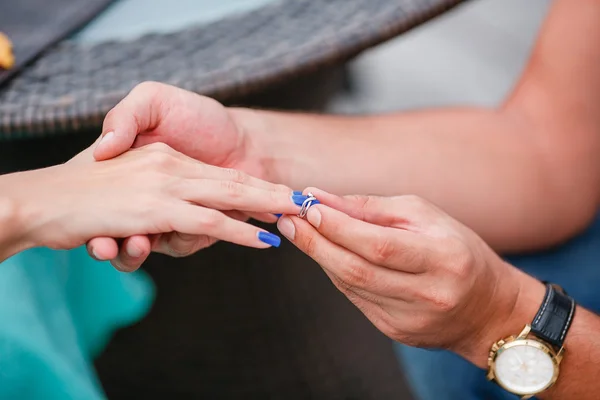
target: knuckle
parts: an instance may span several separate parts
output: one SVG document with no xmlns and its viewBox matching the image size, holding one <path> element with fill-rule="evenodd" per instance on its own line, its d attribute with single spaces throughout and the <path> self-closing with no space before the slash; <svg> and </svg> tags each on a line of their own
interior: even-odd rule
<svg viewBox="0 0 600 400">
<path fill-rule="evenodd" d="M 424 333 L 429 332 L 432 326 L 431 322 L 431 318 L 427 315 L 423 313 L 414 313 L 410 319 L 407 329 L 413 334 L 416 335 Z"/>
<path fill-rule="evenodd" d="M 164 170 L 173 167 L 176 163 L 176 159 L 168 153 L 160 151 L 153 151 L 147 154 L 147 162 L 149 162 L 154 169 L 160 169 Z M 153 144 L 149 146 L 156 146 Z"/>
<path fill-rule="evenodd" d="M 369 196 L 359 195 L 354 195 L 353 197 L 352 195 L 352 200 L 356 203 L 359 208 L 363 210 L 367 210 L 372 204 L 373 203 L 373 199 Z"/>
<path fill-rule="evenodd" d="M 245 187 L 241 184 L 234 181 L 220 181 L 221 188 L 228 198 L 233 199 L 238 199 L 244 196 L 246 191 L 245 192 Z"/>
<path fill-rule="evenodd" d="M 395 255 L 396 251 L 394 244 L 387 238 L 382 237 L 377 240 L 373 246 L 373 250 L 372 252 L 375 262 L 380 265 L 388 263 Z"/>
<path fill-rule="evenodd" d="M 343 197 L 349 204 L 354 209 L 355 209 L 358 215 L 359 219 L 364 219 L 365 214 L 367 210 L 371 205 L 372 201 L 371 197 L 362 195 L 348 195 Z"/>
<path fill-rule="evenodd" d="M 302 247 L 307 255 L 313 258 L 317 255 L 317 242 L 314 236 L 310 235 L 306 235 L 308 236 L 303 237 L 302 243 Z"/>
<path fill-rule="evenodd" d="M 475 258 L 469 247 L 459 240 L 450 240 L 445 249 L 445 265 L 447 270 L 454 276 L 458 278 L 467 278 L 472 274 L 473 267 L 476 262 Z"/>
<path fill-rule="evenodd" d="M 236 183 L 246 183 L 248 180 L 248 175 L 243 172 L 239 170 L 229 168 L 225 170 L 225 171 L 229 177 L 229 180 Z"/>
<path fill-rule="evenodd" d="M 210 209 L 205 209 L 204 212 L 199 214 L 198 220 L 198 224 L 206 230 L 211 231 L 218 228 L 222 222 L 223 214 L 216 210 Z"/>
<path fill-rule="evenodd" d="M 364 288 L 368 286 L 372 279 L 372 274 L 370 270 L 362 263 L 356 260 L 351 261 L 347 262 L 343 269 L 340 277 L 343 282 L 350 287 Z"/>
<path fill-rule="evenodd" d="M 450 312 L 455 310 L 458 305 L 458 301 L 457 297 L 451 291 L 445 290 L 432 290 L 429 296 L 428 295 L 428 300 L 435 310 L 444 313 Z"/>
<path fill-rule="evenodd" d="M 161 153 L 169 153 L 171 152 L 171 148 L 166 144 L 162 142 L 155 142 L 146 146 L 146 147 L 149 151 Z"/>
<path fill-rule="evenodd" d="M 181 178 L 176 176 L 171 176 L 164 174 L 154 178 L 154 181 L 158 183 L 160 188 L 167 196 L 175 198 L 179 200 L 188 198 L 192 188 L 193 183 L 190 180 Z"/>
</svg>

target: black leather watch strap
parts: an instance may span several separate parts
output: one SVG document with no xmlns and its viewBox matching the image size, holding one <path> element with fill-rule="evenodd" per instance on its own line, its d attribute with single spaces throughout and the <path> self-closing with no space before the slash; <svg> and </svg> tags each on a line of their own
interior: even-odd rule
<svg viewBox="0 0 600 400">
<path fill-rule="evenodd" d="M 543 302 L 534 319 L 531 325 L 531 332 L 541 339 L 559 348 L 563 346 L 564 340 L 572 322 L 576 307 L 575 302 L 563 289 L 556 285 L 546 283 L 546 293 Z"/>
</svg>

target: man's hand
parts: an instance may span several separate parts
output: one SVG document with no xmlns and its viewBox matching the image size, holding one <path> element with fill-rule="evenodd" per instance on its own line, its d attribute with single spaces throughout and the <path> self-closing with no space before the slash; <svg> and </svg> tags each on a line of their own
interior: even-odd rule
<svg viewBox="0 0 600 400">
<path fill-rule="evenodd" d="M 137 147 L 156 142 L 161 142 L 180 152 L 205 163 L 222 167 L 240 169 L 256 177 L 262 177 L 263 173 L 256 165 L 248 165 L 244 162 L 247 140 L 230 114 L 229 110 L 215 100 L 176 87 L 154 82 L 145 82 L 137 86 L 105 116 L 102 132 L 102 139 L 94 151 L 94 156 L 97 161 L 113 158 L 133 147 Z"/>
<path fill-rule="evenodd" d="M 93 153 L 95 159 L 99 161 L 115 157 L 130 149 L 157 142 L 161 142 L 190 157 L 208 164 L 242 170 L 255 177 L 263 177 L 265 173 L 258 161 L 248 162 L 247 152 L 253 147 L 227 109 L 215 100 L 178 88 L 154 82 L 147 82 L 139 85 L 107 114 L 103 125 L 102 138 Z M 112 260 L 120 265 L 133 269 L 145 261 L 151 250 L 175 256 L 188 255 L 214 243 L 214 238 L 179 234 L 174 233 L 151 238 L 144 236 L 135 236 L 125 239 L 120 250 L 116 241 L 111 238 L 95 238 L 89 244 L 87 249 L 94 248 L 95 257 L 105 260 Z M 231 217 L 245 221 L 250 216 L 265 222 L 273 222 L 277 219 L 271 215 L 250 215 L 234 211 L 229 213 Z"/>
<path fill-rule="evenodd" d="M 312 206 L 306 216 L 306 220 L 293 216 L 283 216 L 278 223 L 279 231 L 304 252 L 320 264 L 335 286 L 353 302 L 377 328 L 392 339 L 411 346 L 447 349 L 457 353 L 481 368 L 485 368 L 490 344 L 498 339 L 519 331 L 523 325 L 532 319 L 544 295 L 544 285 L 505 263 L 472 231 L 426 201 L 414 196 L 385 197 L 363 196 L 339 197 L 317 189 L 306 189 L 315 195 L 321 204 Z"/>
</svg>

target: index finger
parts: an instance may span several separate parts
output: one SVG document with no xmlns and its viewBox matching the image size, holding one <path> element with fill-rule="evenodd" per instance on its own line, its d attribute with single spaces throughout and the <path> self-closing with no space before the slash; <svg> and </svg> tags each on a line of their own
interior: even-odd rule
<svg viewBox="0 0 600 400">
<path fill-rule="evenodd" d="M 318 199 L 320 203 L 340 211 L 356 219 L 384 226 L 402 226 L 404 221 L 394 212 L 397 207 L 394 205 L 389 197 L 368 196 L 364 195 L 339 196 L 324 191 L 317 188 L 308 188 L 304 192 L 310 192 Z"/>
<path fill-rule="evenodd" d="M 426 271 L 426 262 L 428 254 L 432 251 L 428 238 L 402 229 L 388 227 L 384 227 L 356 219 L 346 214 L 324 205 L 315 205 L 309 209 L 306 217 L 309 223 L 315 227 L 322 235 L 331 241 L 359 255 L 374 264 L 401 271 L 412 273 L 421 273 Z"/>
</svg>

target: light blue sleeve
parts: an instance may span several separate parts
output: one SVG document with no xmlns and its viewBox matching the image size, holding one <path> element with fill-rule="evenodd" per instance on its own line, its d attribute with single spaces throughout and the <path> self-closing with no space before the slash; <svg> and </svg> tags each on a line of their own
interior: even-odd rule
<svg viewBox="0 0 600 400">
<path fill-rule="evenodd" d="M 104 347 L 116 329 L 135 322 L 144 316 L 151 306 L 154 294 L 154 288 L 149 277 L 142 272 L 131 274 L 120 273 L 107 263 L 94 262 L 82 248 L 71 251 L 55 251 L 47 249 L 34 249 L 19 254 L 0 264 L 0 399 L 92 399 L 105 398 L 94 374 L 93 359 Z"/>
</svg>

